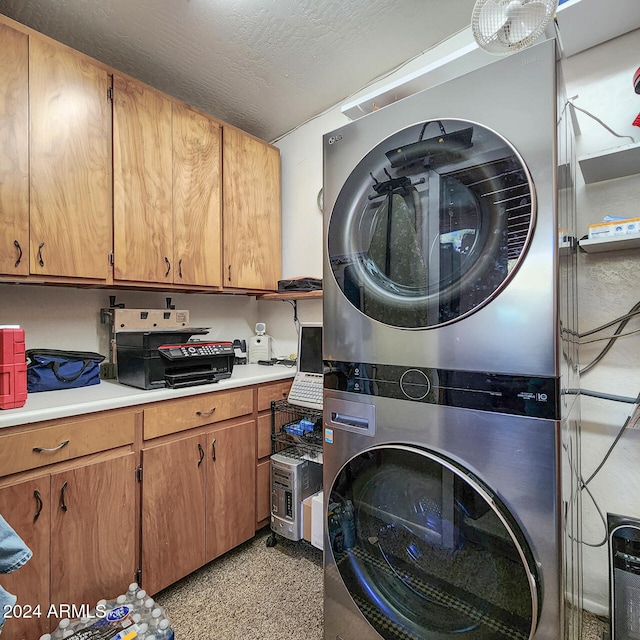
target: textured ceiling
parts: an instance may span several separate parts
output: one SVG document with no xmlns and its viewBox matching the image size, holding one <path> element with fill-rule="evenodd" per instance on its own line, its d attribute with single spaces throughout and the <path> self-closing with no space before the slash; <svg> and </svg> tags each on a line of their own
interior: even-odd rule
<svg viewBox="0 0 640 640">
<path fill-rule="evenodd" d="M 378 77 L 468 26 L 475 0 L 0 0 L 0 12 L 204 111 L 266 140 L 273 140 L 353 94 Z"/>
</svg>

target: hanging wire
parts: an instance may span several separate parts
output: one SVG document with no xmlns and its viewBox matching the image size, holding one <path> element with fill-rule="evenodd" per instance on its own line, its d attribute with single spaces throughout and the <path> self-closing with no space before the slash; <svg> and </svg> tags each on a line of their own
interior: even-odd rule
<svg viewBox="0 0 640 640">
<path fill-rule="evenodd" d="M 605 324 L 585 332 L 579 334 L 579 338 L 586 337 L 593 334 L 610 327 L 623 320 L 631 319 L 633 317 L 640 314 L 640 310 L 632 311 L 640 306 L 640 300 L 628 313 L 613 320 Z"/>
<path fill-rule="evenodd" d="M 582 541 L 584 545 L 595 548 L 600 547 L 605 545 L 607 541 L 607 525 L 606 520 L 598 504 L 588 486 L 589 484 L 601 470 L 626 431 L 637 427 L 640 422 L 640 393 L 635 400 L 636 407 L 633 411 L 627 418 L 604 456 L 599 464 L 586 481 L 581 479 L 581 490 L 586 491 L 597 511 L 605 529 L 605 537 L 600 543 L 590 543 Z"/>
<path fill-rule="evenodd" d="M 606 336 L 604 337 L 596 338 L 589 340 L 581 340 L 580 344 L 588 344 L 612 339 Z M 636 329 L 625 333 L 619 333 L 615 334 L 615 339 L 622 337 L 630 336 L 635 334 L 640 333 L 640 329 Z"/>
<path fill-rule="evenodd" d="M 559 123 L 568 105 L 571 105 L 571 107 L 583 113 L 594 120 L 604 128 L 610 133 L 616 137 L 621 138 L 629 138 L 634 144 L 636 141 L 632 136 L 619 134 L 608 126 L 606 123 L 596 116 L 585 109 L 578 106 L 572 101 L 579 96 L 576 95 L 566 101 L 561 112 L 558 122 Z"/>
<path fill-rule="evenodd" d="M 630 319 L 640 314 L 640 300 L 630 309 L 628 313 L 606 324 L 584 333 L 578 334 L 582 344 L 582 338 L 591 335 L 620 322 L 613 335 L 608 338 L 608 342 L 598 355 L 588 364 L 583 367 L 580 371 L 581 376 L 586 373 L 603 359 L 604 357 L 612 347 L 617 339 L 623 335 L 622 332 L 626 326 Z M 630 335 L 637 332 L 635 331 L 624 335 Z"/>
<path fill-rule="evenodd" d="M 613 442 L 598 466 L 584 483 L 584 486 L 588 485 L 600 471 L 606 462 L 615 447 L 627 429 L 628 428 L 635 428 L 640 420 L 640 407 L 636 406 L 633 412 L 628 416 Z M 640 401 L 640 397 L 636 399 L 636 403 Z"/>
<path fill-rule="evenodd" d="M 591 474 L 586 481 L 581 478 L 580 487 L 589 497 L 596 510 L 605 530 L 604 538 L 600 542 L 592 543 L 581 541 L 585 546 L 596 548 L 604 546 L 607 542 L 607 524 L 606 519 L 593 494 L 588 486 L 604 466 L 627 429 L 636 427 L 640 421 L 640 393 L 635 399 L 582 389 L 576 390 L 569 389 L 567 393 L 579 393 L 583 395 L 618 402 L 625 402 L 636 405 L 632 413 L 628 416 L 605 454 L 596 468 Z M 639 333 L 640 329 L 624 333 L 623 331 L 629 321 L 640 314 L 640 300 L 625 314 L 594 329 L 578 334 L 581 344 L 585 344 L 603 340 L 609 340 L 605 346 L 592 362 L 581 369 L 579 374 L 584 374 L 597 364 L 608 352 L 618 338 Z M 607 337 L 584 340 L 584 338 L 616 325 L 618 325 L 613 335 Z"/>
</svg>

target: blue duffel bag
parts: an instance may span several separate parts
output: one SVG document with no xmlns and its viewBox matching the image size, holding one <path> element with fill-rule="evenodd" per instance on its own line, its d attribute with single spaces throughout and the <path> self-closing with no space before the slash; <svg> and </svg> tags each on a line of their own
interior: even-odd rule
<svg viewBox="0 0 640 640">
<path fill-rule="evenodd" d="M 26 351 L 27 363 L 27 393 L 83 387 L 98 384 L 100 380 L 100 363 L 106 358 L 102 354 L 90 352 L 71 351 L 48 349 L 32 349 Z"/>
</svg>

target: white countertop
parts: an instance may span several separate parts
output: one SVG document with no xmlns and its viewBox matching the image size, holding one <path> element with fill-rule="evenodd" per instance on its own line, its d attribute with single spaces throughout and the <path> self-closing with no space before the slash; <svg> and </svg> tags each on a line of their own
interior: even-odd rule
<svg viewBox="0 0 640 640">
<path fill-rule="evenodd" d="M 147 403 L 236 388 L 291 378 L 295 375 L 296 368 L 282 365 L 265 366 L 256 364 L 235 365 L 231 377 L 213 384 L 193 386 L 180 389 L 165 389 L 145 390 L 120 384 L 114 381 L 101 381 L 100 384 L 82 388 L 34 393 L 30 393 L 24 406 L 16 409 L 0 410 L 0 428 L 27 424 L 42 421 L 137 405 Z"/>
</svg>

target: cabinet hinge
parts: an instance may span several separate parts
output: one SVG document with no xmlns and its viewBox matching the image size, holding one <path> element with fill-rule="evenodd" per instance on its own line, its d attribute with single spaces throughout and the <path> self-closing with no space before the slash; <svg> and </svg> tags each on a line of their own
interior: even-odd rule
<svg viewBox="0 0 640 640">
<path fill-rule="evenodd" d="M 143 469 L 141 465 L 136 468 L 136 478 L 138 482 L 142 482 Z"/>
<path fill-rule="evenodd" d="M 113 87 L 108 87 L 107 92 L 107 99 L 112 102 L 113 102 Z"/>
</svg>

